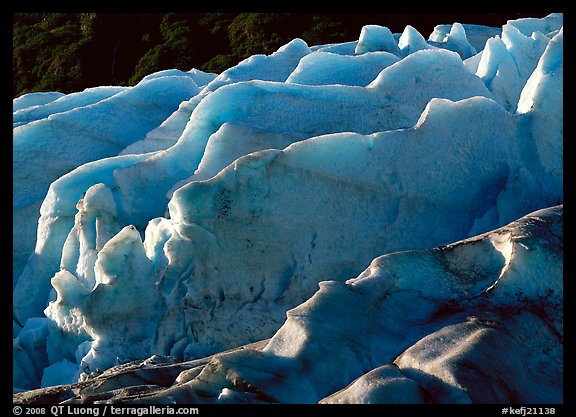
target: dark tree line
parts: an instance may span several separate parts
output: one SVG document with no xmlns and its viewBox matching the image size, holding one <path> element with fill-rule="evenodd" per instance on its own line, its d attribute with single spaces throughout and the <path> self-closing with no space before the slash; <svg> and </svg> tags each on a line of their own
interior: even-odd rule
<svg viewBox="0 0 576 417">
<path fill-rule="evenodd" d="M 289 13 L 13 13 L 13 97 L 36 91 L 57 91 L 68 93 L 100 85 L 134 85 L 146 75 L 160 70 L 176 68 L 186 71 L 195 68 L 205 71 L 219 73 L 251 55 L 259 53 L 270 54 L 297 36 L 311 45 L 357 40 L 363 25 L 370 24 L 384 25 L 399 34 L 409 23 L 427 37 L 436 25 L 455 22 L 481 24 L 500 27 L 509 19 L 524 17 L 544 17 L 547 13 Z"/>
</svg>

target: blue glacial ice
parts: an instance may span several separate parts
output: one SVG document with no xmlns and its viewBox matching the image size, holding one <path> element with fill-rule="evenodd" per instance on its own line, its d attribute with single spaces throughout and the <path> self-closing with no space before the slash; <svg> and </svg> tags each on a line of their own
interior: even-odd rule
<svg viewBox="0 0 576 417">
<path fill-rule="evenodd" d="M 271 337 L 263 352 L 245 351 L 221 357 L 202 370 L 201 376 L 171 390 L 199 402 L 202 389 L 213 402 L 429 402 L 495 402 L 561 402 L 562 387 L 554 383 L 539 391 L 531 387 L 561 373 L 562 295 L 562 256 L 561 207 L 537 212 L 563 203 L 563 15 L 555 13 L 543 19 L 519 19 L 496 29 L 456 23 L 438 26 L 427 40 L 410 25 L 399 35 L 377 25 L 365 25 L 357 41 L 314 47 L 297 38 L 270 55 L 255 55 L 218 75 L 197 71 L 166 70 L 149 76 L 133 87 L 101 87 L 67 95 L 21 97 L 14 100 L 14 221 L 14 390 L 18 391 L 88 380 L 102 371 L 127 362 L 162 354 L 186 362 Z M 464 362 L 518 375 L 520 382 L 513 393 L 487 389 L 494 379 L 471 378 L 458 367 Z M 241 378 L 265 390 L 261 397 L 236 385 Z M 501 349 L 520 359 L 506 363 L 492 355 Z M 266 369 L 275 369 L 282 382 L 268 385 Z M 519 360 L 530 362 L 540 370 L 528 375 Z M 530 299 L 543 301 L 540 309 L 522 309 Z M 524 352 L 516 346 L 522 338 L 532 341 Z M 539 222 L 549 222 L 550 231 L 538 229 Z M 547 355 L 533 353 L 544 345 Z"/>
</svg>

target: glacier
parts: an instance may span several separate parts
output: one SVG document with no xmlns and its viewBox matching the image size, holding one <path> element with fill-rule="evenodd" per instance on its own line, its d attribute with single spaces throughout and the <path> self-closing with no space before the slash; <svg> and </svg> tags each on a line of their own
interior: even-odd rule
<svg viewBox="0 0 576 417">
<path fill-rule="evenodd" d="M 500 28 L 455 23 L 437 26 L 427 39 L 410 25 L 399 35 L 382 26 L 365 24 L 356 42 L 311 46 L 296 38 L 270 55 L 254 55 L 220 74 L 174 70 L 151 74 L 132 87 L 101 86 L 70 94 L 54 92 L 28 94 L 13 100 L 13 401 L 33 402 L 58 392 L 60 401 L 232 403 L 562 403 L 563 273 L 563 15 L 555 12 L 544 18 L 512 20 Z"/>
</svg>

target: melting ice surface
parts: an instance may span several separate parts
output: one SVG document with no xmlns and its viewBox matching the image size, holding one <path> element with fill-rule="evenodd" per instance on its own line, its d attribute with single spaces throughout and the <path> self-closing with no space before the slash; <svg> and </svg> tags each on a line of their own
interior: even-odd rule
<svg viewBox="0 0 576 417">
<path fill-rule="evenodd" d="M 280 402 L 426 402 L 432 392 L 438 402 L 562 402 L 562 386 L 555 382 L 537 393 L 530 385 L 561 375 L 562 228 L 525 242 L 520 231 L 487 234 L 528 214 L 563 202 L 563 16 L 553 13 L 545 18 L 514 20 L 499 28 L 461 24 L 439 25 L 427 40 L 410 25 L 399 35 L 377 25 L 365 25 L 357 41 L 314 47 L 297 38 L 269 56 L 255 55 L 220 74 L 169 70 L 149 75 L 134 87 L 98 87 L 71 94 L 35 93 L 14 99 L 14 247 L 13 384 L 15 392 L 86 380 L 113 366 L 159 354 L 187 361 L 272 337 L 264 351 L 205 368 L 203 383 L 213 384 L 214 402 L 262 402 L 262 397 L 237 392 L 242 388 L 223 384 L 219 369 L 236 369 L 241 378 L 259 378 L 234 363 L 256 363 L 254 370 L 272 366 L 285 380 L 265 396 Z M 515 392 L 481 394 L 488 380 L 470 381 L 448 357 L 487 362 L 494 369 L 519 366 L 492 357 L 501 346 L 499 325 L 536 338 L 520 355 L 543 371 L 522 378 Z M 329 333 L 336 339 L 331 348 L 317 342 Z M 504 310 L 520 312 L 497 326 Z M 301 379 L 299 366 L 314 367 Z M 372 285 L 380 298 L 367 300 Z M 535 357 L 538 346 L 545 346 L 548 353 Z M 543 308 L 525 307 L 537 299 Z M 471 243 L 450 245 L 472 237 Z M 331 366 L 322 358 L 335 357 Z M 551 211 L 561 217 L 561 206 Z"/>
</svg>

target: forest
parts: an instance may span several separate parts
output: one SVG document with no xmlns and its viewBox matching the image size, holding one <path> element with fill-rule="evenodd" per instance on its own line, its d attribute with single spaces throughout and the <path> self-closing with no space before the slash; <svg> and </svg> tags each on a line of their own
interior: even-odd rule
<svg viewBox="0 0 576 417">
<path fill-rule="evenodd" d="M 186 71 L 195 68 L 208 72 L 219 73 L 253 54 L 270 54 L 294 38 L 302 38 L 309 46 L 357 40 L 363 25 L 376 24 L 386 26 L 395 33 L 400 33 L 409 23 L 426 37 L 433 31 L 435 25 L 457 21 L 464 24 L 481 24 L 500 27 L 508 20 L 527 16 L 542 17 L 546 14 L 522 13 L 287 13 L 223 13 L 13 13 L 13 98 L 29 92 L 46 91 L 73 92 L 96 86 L 109 85 L 131 86 L 136 84 L 146 75 L 161 70 L 174 68 Z"/>
</svg>

